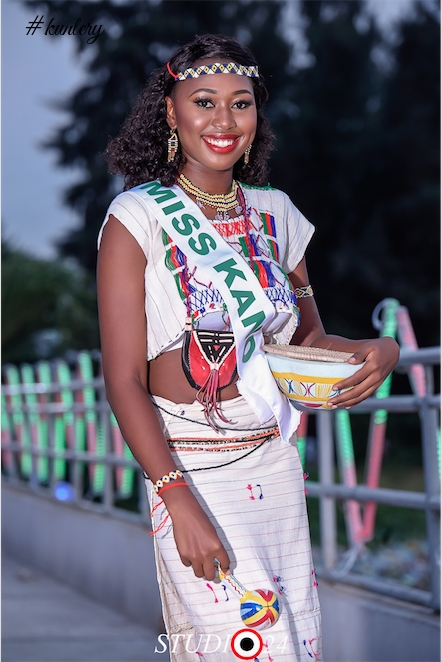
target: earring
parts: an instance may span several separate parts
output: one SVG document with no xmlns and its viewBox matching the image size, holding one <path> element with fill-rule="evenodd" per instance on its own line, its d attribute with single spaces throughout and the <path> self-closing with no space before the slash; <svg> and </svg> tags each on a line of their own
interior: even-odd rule
<svg viewBox="0 0 442 662">
<path fill-rule="evenodd" d="M 167 142 L 168 142 L 168 159 L 167 159 L 169 163 L 174 161 L 176 153 L 178 149 L 178 137 L 175 130 L 171 128 L 171 134 Z"/>
<path fill-rule="evenodd" d="M 246 164 L 246 166 L 249 162 L 250 153 L 252 148 L 252 144 L 250 144 L 246 150 L 244 154 L 244 164 Z"/>
</svg>

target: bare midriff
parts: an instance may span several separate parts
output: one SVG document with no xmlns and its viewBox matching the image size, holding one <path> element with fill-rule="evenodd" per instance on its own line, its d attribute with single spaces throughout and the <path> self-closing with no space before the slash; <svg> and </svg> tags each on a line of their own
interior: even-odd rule
<svg viewBox="0 0 442 662">
<path fill-rule="evenodd" d="M 181 348 L 163 353 L 153 360 L 149 362 L 149 391 L 152 395 L 156 395 L 167 399 L 175 403 L 193 403 L 196 398 L 197 391 L 189 384 L 182 368 L 181 357 Z M 219 400 L 228 400 L 237 397 L 239 393 L 234 383 L 219 392 Z"/>
</svg>

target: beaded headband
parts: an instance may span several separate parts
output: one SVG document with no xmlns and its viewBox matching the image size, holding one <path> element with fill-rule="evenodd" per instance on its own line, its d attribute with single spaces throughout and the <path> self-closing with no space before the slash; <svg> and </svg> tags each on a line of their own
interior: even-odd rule
<svg viewBox="0 0 442 662">
<path fill-rule="evenodd" d="M 209 65 L 201 65 L 197 67 L 191 67 L 176 74 L 172 72 L 169 61 L 167 64 L 167 69 L 171 76 L 176 80 L 185 80 L 191 78 L 197 78 L 202 75 L 224 73 L 233 73 L 239 75 L 247 76 L 253 78 L 258 78 L 259 74 L 258 67 L 253 65 L 251 66 L 239 65 L 233 62 L 223 63 L 216 63 Z"/>
</svg>

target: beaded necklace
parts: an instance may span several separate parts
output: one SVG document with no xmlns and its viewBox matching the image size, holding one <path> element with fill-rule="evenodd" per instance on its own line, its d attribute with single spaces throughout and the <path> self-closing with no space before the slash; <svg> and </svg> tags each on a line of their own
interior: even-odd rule
<svg viewBox="0 0 442 662">
<path fill-rule="evenodd" d="M 217 212 L 215 216 L 215 220 L 224 221 L 229 220 L 230 216 L 228 212 L 233 209 L 239 214 L 242 209 L 237 200 L 238 186 L 235 180 L 233 180 L 230 192 L 226 194 L 211 194 L 204 191 L 195 185 L 182 173 L 177 180 L 183 190 L 196 197 L 196 204 L 203 210 L 207 204 L 210 207 L 215 208 Z"/>
<path fill-rule="evenodd" d="M 254 250 L 251 237 L 251 222 L 244 195 L 240 187 L 234 179 L 231 187 L 235 186 L 236 195 L 240 202 L 235 201 L 236 209 L 237 213 L 243 213 L 245 228 L 245 243 L 247 248 L 249 267 L 256 273 L 255 265 L 257 261 L 255 259 L 260 252 L 258 247 L 256 244 L 256 250 Z M 183 279 L 182 283 L 183 291 L 186 301 L 188 316 L 191 317 L 189 303 L 189 298 L 191 294 L 191 290 L 189 285 L 190 275 L 188 267 L 187 256 L 184 254 L 183 275 Z M 231 219 L 229 217 L 222 219 L 215 217 L 215 220 L 222 220 L 226 221 Z M 206 196 L 212 195 L 201 191 Z M 180 174 L 179 181 L 184 176 Z"/>
</svg>

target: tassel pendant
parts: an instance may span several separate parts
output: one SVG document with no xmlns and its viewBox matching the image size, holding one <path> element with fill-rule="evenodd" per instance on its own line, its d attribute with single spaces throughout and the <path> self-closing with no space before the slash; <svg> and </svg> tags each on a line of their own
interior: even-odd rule
<svg viewBox="0 0 442 662">
<path fill-rule="evenodd" d="M 219 384 L 219 364 L 211 364 L 211 369 L 207 379 L 196 395 L 196 399 L 203 407 L 205 418 L 212 429 L 217 432 L 218 429 L 211 419 L 213 414 L 215 414 L 224 422 L 228 424 L 232 422 L 225 418 L 220 409 L 217 399 L 217 395 Z"/>
</svg>

